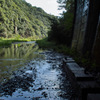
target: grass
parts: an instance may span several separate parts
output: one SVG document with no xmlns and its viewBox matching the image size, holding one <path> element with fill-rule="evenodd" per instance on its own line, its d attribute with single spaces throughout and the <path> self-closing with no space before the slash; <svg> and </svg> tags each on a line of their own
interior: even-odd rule
<svg viewBox="0 0 100 100">
<path fill-rule="evenodd" d="M 85 67 L 90 67 L 90 70 L 94 70 L 92 69 L 96 68 L 96 65 L 93 60 L 91 63 L 91 60 L 87 57 L 86 56 L 85 54 L 85 57 L 81 55 L 74 50 L 73 50 L 65 45 L 61 44 L 59 44 L 53 41 L 53 42 L 47 40 L 49 39 L 46 38 L 44 39 L 35 41 L 38 43 L 38 44 L 40 48 L 45 49 L 52 49 L 57 52 L 62 53 L 66 55 L 71 56 L 80 66 Z M 88 53 L 87 55 L 88 57 Z"/>
<path fill-rule="evenodd" d="M 6 38 L 0 37 L 0 47 L 4 46 L 8 46 L 12 44 L 13 42 L 17 42 L 30 41 L 35 41 L 40 39 L 41 38 L 43 37 L 33 36 L 26 38 L 21 37 L 19 34 L 15 34 L 17 35 L 12 35 L 14 36 L 10 38 Z"/>
<path fill-rule="evenodd" d="M 48 38 L 43 38 L 45 39 L 35 41 L 38 43 L 38 44 L 40 48 L 47 49 L 53 49 L 55 47 L 56 43 L 55 42 L 51 42 L 46 39 Z"/>
<path fill-rule="evenodd" d="M 38 44 L 40 48 L 47 49 L 52 49 L 57 52 L 62 53 L 69 55 L 71 55 L 75 52 L 69 48 L 65 45 L 56 43 L 55 41 L 48 41 L 48 39 L 46 38 L 44 39 L 35 41 L 38 43 Z"/>
<path fill-rule="evenodd" d="M 32 41 L 32 39 L 30 38 L 2 38 L 1 36 L 0 41 L 0 47 L 6 46 L 10 46 L 11 44 L 15 42 L 19 42 Z"/>
</svg>

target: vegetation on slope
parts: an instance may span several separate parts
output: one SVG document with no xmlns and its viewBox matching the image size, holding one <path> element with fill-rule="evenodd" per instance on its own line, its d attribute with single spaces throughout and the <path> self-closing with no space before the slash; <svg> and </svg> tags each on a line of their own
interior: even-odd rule
<svg viewBox="0 0 100 100">
<path fill-rule="evenodd" d="M 9 37 L 14 37 L 18 35 L 20 35 L 22 37 L 33 37 L 34 39 L 41 38 L 47 36 L 48 31 L 50 30 L 52 21 L 56 19 L 57 18 L 52 15 L 50 15 L 44 12 L 41 8 L 37 8 L 32 6 L 24 0 L 0 0 L 0 37 L 11 38 Z"/>
</svg>

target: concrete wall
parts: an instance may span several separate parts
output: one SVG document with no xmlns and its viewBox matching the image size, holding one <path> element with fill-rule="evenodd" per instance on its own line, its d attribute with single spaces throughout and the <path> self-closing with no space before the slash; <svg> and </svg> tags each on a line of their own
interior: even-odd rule
<svg viewBox="0 0 100 100">
<path fill-rule="evenodd" d="M 93 59 L 99 66 L 100 64 L 100 14 L 99 16 L 99 20 L 98 24 L 96 37 L 95 40 L 93 49 L 92 53 Z"/>
<path fill-rule="evenodd" d="M 92 56 L 92 53 L 95 41 L 97 37 L 96 38 L 97 34 L 97 29 L 99 20 L 100 8 L 100 0 L 90 0 L 89 9 L 88 17 L 86 29 L 85 37 L 83 49 L 82 53 L 85 54 L 87 51 L 89 54 L 89 56 Z"/>
<path fill-rule="evenodd" d="M 77 0 L 76 15 L 76 17 L 74 29 L 74 33 L 72 43 L 72 48 L 73 48 L 80 52 L 82 51 L 84 43 L 86 31 L 87 22 L 88 16 L 89 4 L 89 0 Z"/>
<path fill-rule="evenodd" d="M 80 53 L 80 54 L 85 55 L 88 53 L 89 57 L 95 60 L 96 62 L 96 63 L 100 64 L 99 61 L 100 63 L 99 59 L 100 61 L 100 0 L 76 0 L 77 2 L 76 13 L 76 17 L 75 21 L 74 30 L 72 44 L 72 49 L 74 49 Z"/>
</svg>

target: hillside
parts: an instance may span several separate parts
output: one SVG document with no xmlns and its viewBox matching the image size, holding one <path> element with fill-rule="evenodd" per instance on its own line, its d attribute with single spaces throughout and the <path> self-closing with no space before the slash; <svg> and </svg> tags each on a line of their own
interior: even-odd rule
<svg viewBox="0 0 100 100">
<path fill-rule="evenodd" d="M 56 17 L 52 15 L 50 15 L 46 13 L 40 8 L 34 7 L 30 4 L 28 3 L 24 0 L 0 0 L 0 37 L 4 37 L 8 38 L 16 36 L 27 37 L 41 38 L 47 36 L 48 31 L 50 30 L 52 21 L 56 19 Z"/>
</svg>

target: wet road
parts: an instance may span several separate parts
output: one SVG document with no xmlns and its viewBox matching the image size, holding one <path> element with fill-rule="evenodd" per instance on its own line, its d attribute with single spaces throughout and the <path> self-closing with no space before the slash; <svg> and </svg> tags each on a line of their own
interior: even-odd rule
<svg viewBox="0 0 100 100">
<path fill-rule="evenodd" d="M 0 73 L 1 80 L 2 79 L 0 83 L 0 99 L 7 100 L 74 100 L 72 96 L 73 94 L 73 92 L 69 81 L 62 67 L 62 59 L 67 56 L 51 51 L 42 51 L 38 49 L 35 45 L 35 47 L 31 45 L 29 45 L 33 48 L 37 48 L 35 50 L 30 53 L 28 50 L 28 55 L 31 55 L 26 57 L 25 55 L 27 52 L 22 56 L 22 58 L 14 56 L 14 58 L 18 59 L 18 58 L 22 59 L 17 61 L 17 69 L 16 66 L 16 60 L 15 63 L 13 61 L 13 66 L 11 61 L 8 67 L 9 70 L 10 67 L 10 71 L 7 70 L 7 68 L 6 68 L 3 70 L 2 66 L 5 67 L 7 67 L 8 66 L 4 64 L 1 62 L 7 60 L 8 58 L 10 59 L 12 59 L 8 57 L 6 58 L 0 58 L 0 62 L 2 65 L 1 67 L 0 65 L 0 72 L 1 70 L 4 72 Z M 16 49 L 21 49 L 22 51 L 22 45 L 21 45 Z M 19 56 L 21 56 L 20 53 L 19 51 Z M 31 59 L 27 58 L 27 57 L 31 57 L 29 58 Z M 4 75 L 4 76 L 1 75 L 5 74 Z M 25 50 L 25 47 L 24 48 Z M 29 48 L 28 49 L 29 51 Z M 8 65 L 8 62 L 7 63 Z"/>
</svg>

